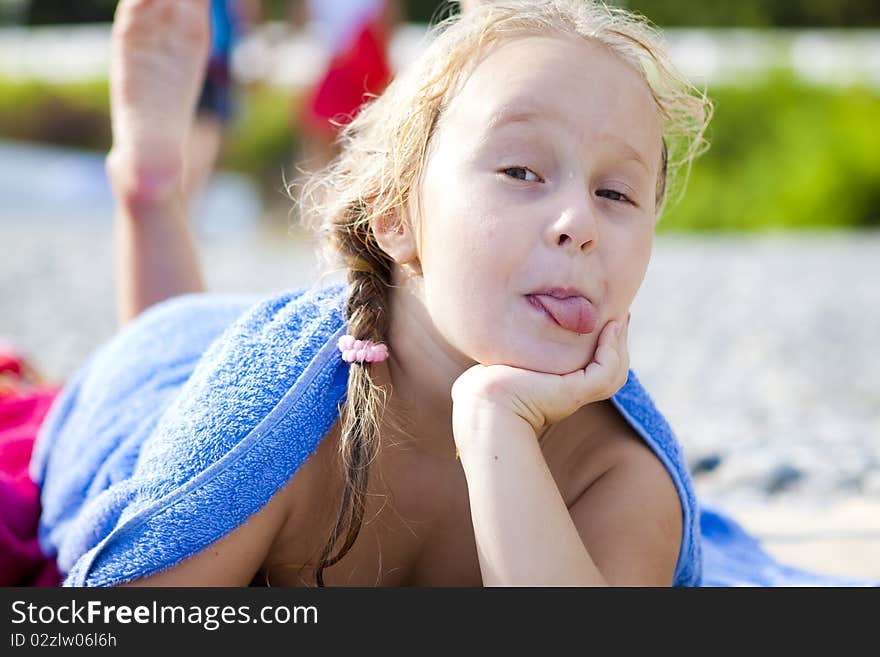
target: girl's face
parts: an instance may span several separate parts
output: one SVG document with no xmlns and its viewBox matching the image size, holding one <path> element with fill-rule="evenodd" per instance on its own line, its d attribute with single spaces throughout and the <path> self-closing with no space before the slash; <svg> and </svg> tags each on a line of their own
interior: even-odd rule
<svg viewBox="0 0 880 657">
<path fill-rule="evenodd" d="M 590 360 L 602 328 L 612 319 L 624 320 L 648 267 L 656 218 L 655 193 L 661 161 L 661 123 L 647 84 L 624 62 L 598 44 L 560 37 L 527 37 L 497 45 L 480 62 L 449 105 L 438 126 L 422 182 L 418 221 L 421 234 L 419 256 L 423 277 L 423 303 L 441 337 L 458 352 L 479 363 L 508 365 L 560 374 L 584 367 Z"/>
</svg>

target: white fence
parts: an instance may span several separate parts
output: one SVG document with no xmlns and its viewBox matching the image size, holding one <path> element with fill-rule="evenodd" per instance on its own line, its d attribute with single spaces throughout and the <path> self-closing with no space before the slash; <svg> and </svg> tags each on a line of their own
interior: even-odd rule
<svg viewBox="0 0 880 657">
<path fill-rule="evenodd" d="M 771 69 L 789 69 L 802 78 L 815 82 L 834 85 L 861 82 L 880 88 L 880 30 L 808 30 L 677 29 L 665 31 L 673 59 L 688 76 L 699 84 L 745 80 Z M 70 27 L 0 28 L 0 76 L 55 81 L 94 79 L 106 76 L 109 53 L 109 24 Z M 314 31 L 291 32 L 284 23 L 268 23 L 252 33 L 238 45 L 234 57 L 234 73 L 241 82 L 260 81 L 283 87 L 307 85 L 319 74 L 326 59 L 326 53 Z M 414 58 L 424 43 L 425 25 L 407 24 L 396 31 L 391 48 L 392 63 L 398 70 Z"/>
</svg>

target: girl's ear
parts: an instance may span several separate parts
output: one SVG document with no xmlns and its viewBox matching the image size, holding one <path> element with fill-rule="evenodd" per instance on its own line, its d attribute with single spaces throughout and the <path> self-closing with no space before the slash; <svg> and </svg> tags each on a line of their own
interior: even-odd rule
<svg viewBox="0 0 880 657">
<path fill-rule="evenodd" d="M 414 234 L 409 225 L 401 216 L 383 215 L 372 220 L 371 227 L 375 239 L 379 246 L 399 265 L 404 265 L 418 261 L 418 251 Z"/>
</svg>

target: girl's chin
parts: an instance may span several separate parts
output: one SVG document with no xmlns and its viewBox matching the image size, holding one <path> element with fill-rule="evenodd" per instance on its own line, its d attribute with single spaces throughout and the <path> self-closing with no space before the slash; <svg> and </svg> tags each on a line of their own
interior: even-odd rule
<svg viewBox="0 0 880 657">
<path fill-rule="evenodd" d="M 476 359 L 481 365 L 503 365 L 538 372 L 561 375 L 568 374 L 584 368 L 589 363 L 588 358 L 581 353 L 575 353 L 570 349 L 566 350 L 567 353 L 547 353 L 552 350 L 531 349 L 527 350 L 513 350 L 513 353 L 493 353 L 485 358 Z"/>
</svg>

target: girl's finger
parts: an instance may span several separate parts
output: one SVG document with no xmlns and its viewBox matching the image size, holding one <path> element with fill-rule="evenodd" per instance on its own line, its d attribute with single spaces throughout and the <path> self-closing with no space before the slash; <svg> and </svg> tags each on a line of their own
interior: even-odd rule
<svg viewBox="0 0 880 657">
<path fill-rule="evenodd" d="M 629 356 L 628 333 L 630 324 L 631 314 L 628 314 L 619 342 L 619 352 L 621 359 L 619 365 L 620 369 L 619 374 L 621 378 L 619 379 L 620 387 L 624 386 L 629 376 Z"/>
<path fill-rule="evenodd" d="M 616 321 L 608 324 L 600 335 L 599 342 L 596 349 L 593 360 L 585 369 L 585 382 L 591 392 L 603 390 L 611 384 L 617 371 L 620 360 L 620 353 L 617 346 L 618 338 L 615 334 L 615 328 L 620 323 Z"/>
</svg>

